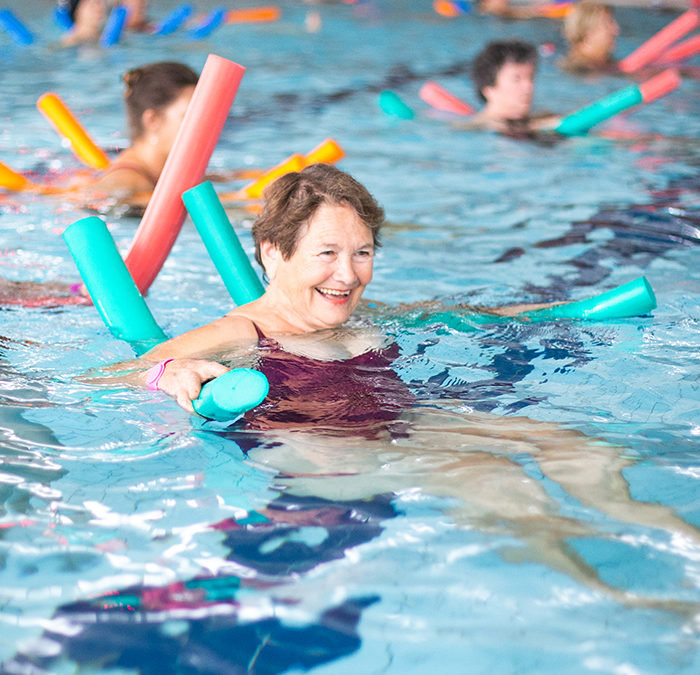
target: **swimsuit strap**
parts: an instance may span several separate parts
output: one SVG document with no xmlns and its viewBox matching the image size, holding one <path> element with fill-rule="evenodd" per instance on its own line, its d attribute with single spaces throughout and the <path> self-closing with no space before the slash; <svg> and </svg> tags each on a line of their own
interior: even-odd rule
<svg viewBox="0 0 700 675">
<path fill-rule="evenodd" d="M 267 339 L 267 337 L 262 331 L 257 324 L 253 321 L 253 325 L 256 331 L 258 338 L 259 341 Z"/>
<path fill-rule="evenodd" d="M 155 187 L 158 179 L 152 175 L 144 166 L 136 162 L 130 161 L 117 161 L 106 169 L 102 174 L 103 176 L 113 172 L 123 170 L 132 171 L 144 177 Z"/>
</svg>

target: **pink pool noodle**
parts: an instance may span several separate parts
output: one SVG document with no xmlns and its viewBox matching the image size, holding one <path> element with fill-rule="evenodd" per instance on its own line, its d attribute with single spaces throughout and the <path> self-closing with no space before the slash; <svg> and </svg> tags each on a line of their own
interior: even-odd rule
<svg viewBox="0 0 700 675">
<path fill-rule="evenodd" d="M 213 54 L 209 54 L 171 150 L 126 257 L 125 262 L 141 293 L 145 294 L 166 260 L 184 222 L 186 210 L 180 197 L 183 192 L 202 182 L 209 161 L 225 123 L 242 78 L 245 68 L 236 63 Z"/>
<path fill-rule="evenodd" d="M 628 73 L 633 72 L 648 64 L 659 56 L 673 43 L 683 37 L 697 26 L 700 22 L 700 13 L 698 9 L 689 9 L 666 26 L 630 54 L 619 62 L 620 70 Z"/>
<path fill-rule="evenodd" d="M 692 37 L 671 47 L 663 53 L 659 59 L 654 63 L 667 63 L 678 62 L 692 57 L 700 52 L 700 34 Z"/>
<path fill-rule="evenodd" d="M 639 85 L 638 87 L 644 102 L 649 103 L 667 94 L 680 85 L 681 79 L 677 71 L 673 69 L 668 69 L 644 82 Z"/>
<path fill-rule="evenodd" d="M 460 115 L 471 115 L 475 112 L 473 108 L 446 90 L 434 81 L 427 81 L 421 88 L 419 92 L 420 98 L 434 108 Z"/>
</svg>

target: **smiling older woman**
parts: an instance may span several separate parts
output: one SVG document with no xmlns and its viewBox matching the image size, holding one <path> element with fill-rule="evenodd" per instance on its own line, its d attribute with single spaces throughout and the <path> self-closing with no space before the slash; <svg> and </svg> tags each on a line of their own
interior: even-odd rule
<svg viewBox="0 0 700 675">
<path fill-rule="evenodd" d="M 451 498 L 450 514 L 456 522 L 518 537 L 527 546 L 527 554 L 625 602 L 646 604 L 647 600 L 609 586 L 568 545 L 567 538 L 592 535 L 591 524 L 561 514 L 558 502 L 512 458 L 525 454 L 536 459 L 540 470 L 573 497 L 622 521 L 647 525 L 687 536 L 698 546 L 698 532 L 666 507 L 633 501 L 621 472 L 630 463 L 617 448 L 556 425 L 515 417 L 496 417 L 473 412 L 457 401 L 419 402 L 390 366 L 398 355 L 398 346 L 388 342 L 376 328 L 347 324 L 371 278 L 383 212 L 368 191 L 349 175 L 329 165 L 315 165 L 279 179 L 266 190 L 264 211 L 253 227 L 256 255 L 270 281 L 264 295 L 221 318 L 157 346 L 136 364 L 160 362 L 155 384 L 189 410 L 203 383 L 227 371 L 226 366 L 209 359 L 252 354 L 270 382 L 270 395 L 262 405 L 246 414 L 246 429 L 263 430 L 259 445 L 247 450 L 248 460 L 278 471 L 278 480 L 291 493 L 337 499 L 363 499 L 377 494 L 418 488 L 429 494 Z M 141 369 L 132 375 L 143 385 L 149 376 Z"/>
</svg>

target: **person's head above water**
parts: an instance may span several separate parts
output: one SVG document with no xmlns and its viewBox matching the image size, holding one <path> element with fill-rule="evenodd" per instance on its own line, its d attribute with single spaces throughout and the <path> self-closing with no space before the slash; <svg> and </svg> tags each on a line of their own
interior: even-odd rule
<svg viewBox="0 0 700 675">
<path fill-rule="evenodd" d="M 162 128 L 167 125 L 170 117 L 177 117 L 177 128 L 198 81 L 198 75 L 186 65 L 178 62 L 157 62 L 128 70 L 122 77 L 125 87 L 124 97 L 128 121 L 130 138 L 133 143 L 150 133 L 155 135 L 154 126 Z M 148 141 L 153 144 L 152 138 Z"/>
<path fill-rule="evenodd" d="M 58 0 L 58 7 L 66 9 L 73 23 L 73 27 L 63 40 L 64 44 L 69 46 L 84 43 L 94 42 L 98 39 L 104 28 L 108 13 L 112 8 L 112 4 L 106 0 Z M 147 0 L 120 0 L 119 4 L 127 9 L 126 29 L 137 31 L 144 30 L 148 27 L 147 12 Z"/>
<path fill-rule="evenodd" d="M 518 120 L 527 118 L 531 109 L 534 91 L 534 79 L 537 63 L 537 51 L 531 44 L 516 40 L 490 42 L 477 56 L 472 67 L 472 78 L 478 96 L 485 104 L 484 113 L 493 119 Z"/>
<path fill-rule="evenodd" d="M 563 33 L 569 45 L 569 51 L 563 64 L 566 69 L 573 70 L 591 70 L 609 65 L 612 61 L 612 55 L 615 47 L 619 29 L 611 7 L 593 0 L 582 0 L 575 4 L 564 20 Z"/>
<path fill-rule="evenodd" d="M 348 174 L 330 165 L 317 164 L 279 178 L 264 193 L 264 210 L 253 226 L 252 232 L 256 249 L 256 259 L 261 265 L 270 281 L 262 301 L 269 310 L 275 312 L 280 320 L 280 328 L 299 333 L 338 327 L 350 317 L 372 277 L 374 252 L 379 243 L 379 229 L 385 214 L 366 188 Z"/>
</svg>

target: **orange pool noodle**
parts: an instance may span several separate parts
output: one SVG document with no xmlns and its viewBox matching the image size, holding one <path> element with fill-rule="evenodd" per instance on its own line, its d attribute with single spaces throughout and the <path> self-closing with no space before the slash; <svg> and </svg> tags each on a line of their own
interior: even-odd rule
<svg viewBox="0 0 700 675">
<path fill-rule="evenodd" d="M 31 185 L 27 178 L 16 172 L 6 165 L 0 162 L 0 187 L 13 191 L 20 191 L 25 189 Z"/>
<path fill-rule="evenodd" d="M 265 187 L 279 177 L 288 173 L 301 171 L 307 164 L 305 158 L 299 154 L 293 154 L 281 163 L 266 172 L 258 179 L 243 188 L 242 191 L 246 196 L 253 199 L 257 199 L 261 197 Z"/>
<path fill-rule="evenodd" d="M 644 82 L 638 86 L 640 92 L 645 103 L 649 103 L 667 94 L 678 86 L 681 81 L 679 74 L 675 69 L 668 69 Z"/>
<path fill-rule="evenodd" d="M 250 23 L 271 22 L 279 20 L 281 16 L 281 11 L 279 7 L 275 6 L 261 6 L 261 7 L 234 9 L 228 11 L 225 17 L 225 24 L 236 23 Z"/>
<path fill-rule="evenodd" d="M 700 22 L 700 11 L 696 9 L 689 9 L 666 26 L 626 57 L 619 62 L 619 68 L 622 72 L 631 73 L 650 63 L 659 56 L 672 44 L 697 27 Z"/>
<path fill-rule="evenodd" d="M 692 57 L 700 52 L 700 34 L 692 37 L 671 47 L 661 55 L 661 57 L 654 63 L 669 63 L 678 62 Z"/>
<path fill-rule="evenodd" d="M 304 156 L 305 164 L 308 165 L 316 163 L 323 163 L 332 164 L 343 158 L 345 154 L 343 149 L 337 143 L 333 138 L 327 138 Z"/>
<path fill-rule="evenodd" d="M 570 13 L 573 7 L 571 2 L 565 2 L 563 3 L 559 3 L 545 4 L 534 7 L 537 14 L 546 18 L 557 19 L 563 19 Z"/>
<path fill-rule="evenodd" d="M 435 12 L 443 16 L 451 18 L 459 16 L 459 12 L 452 3 L 447 0 L 434 0 L 433 4 L 433 8 Z"/>
<path fill-rule="evenodd" d="M 470 106 L 433 81 L 428 81 L 420 88 L 419 95 L 421 99 L 436 109 L 449 112 L 460 115 L 468 116 L 474 114 L 474 109 Z"/>
<path fill-rule="evenodd" d="M 145 293 L 159 272 L 175 242 L 186 216 L 185 207 L 180 197 L 183 192 L 202 182 L 208 164 L 228 116 L 245 70 L 241 65 L 213 54 L 209 54 L 171 150 L 126 257 L 126 264 L 140 291 Z"/>
<path fill-rule="evenodd" d="M 55 93 L 46 93 L 37 100 L 37 107 L 54 126 L 58 132 L 70 141 L 73 152 L 88 166 L 95 169 L 103 169 L 109 166 L 109 160 L 105 153 L 96 145 L 72 113 Z"/>
</svg>

